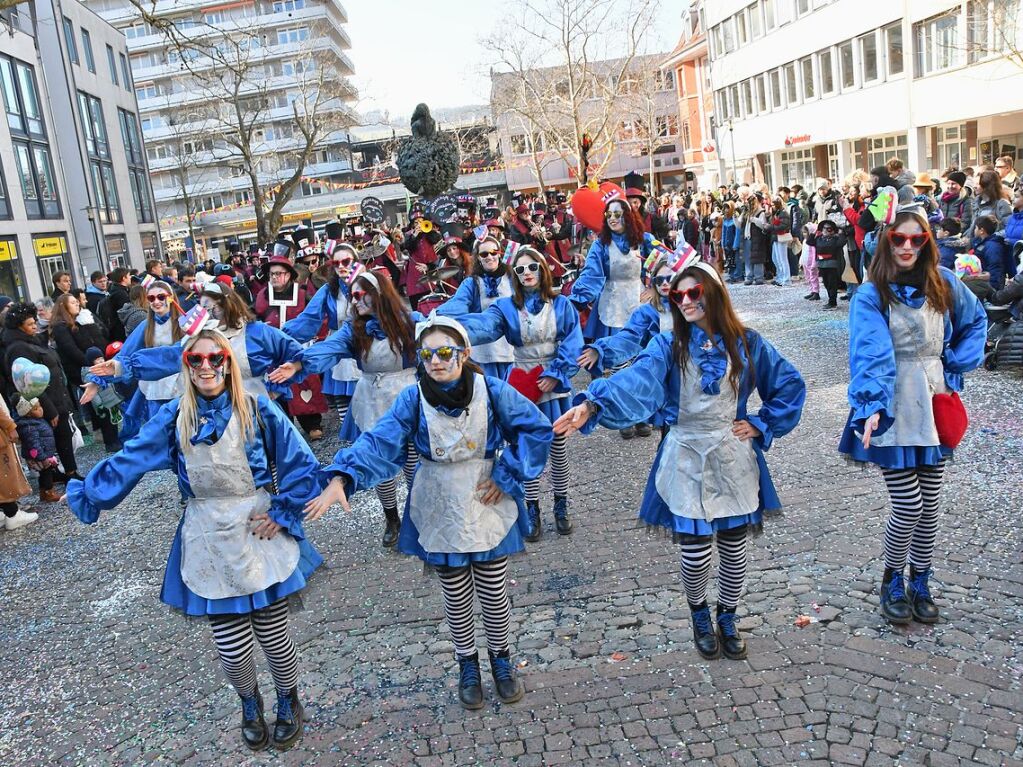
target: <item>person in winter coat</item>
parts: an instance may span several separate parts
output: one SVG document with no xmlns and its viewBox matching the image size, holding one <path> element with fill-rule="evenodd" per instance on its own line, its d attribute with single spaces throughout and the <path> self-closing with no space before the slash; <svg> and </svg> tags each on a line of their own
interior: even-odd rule
<svg viewBox="0 0 1023 767">
<path fill-rule="evenodd" d="M 814 248 L 816 265 L 823 283 L 828 295 L 828 301 L 824 309 L 837 309 L 837 297 L 838 289 L 845 266 L 844 249 L 847 244 L 847 237 L 839 231 L 837 225 L 828 219 L 818 225 L 816 232 L 807 234 L 806 244 Z"/>
<path fill-rule="evenodd" d="M 934 226 L 936 241 L 939 252 L 939 265 L 954 271 L 956 257 L 965 252 L 969 245 L 968 241 L 961 236 L 961 226 L 959 220 L 953 216 L 944 219 Z"/>
<path fill-rule="evenodd" d="M 912 185 L 916 179 L 916 174 L 905 167 L 902 161 L 895 156 L 887 162 L 885 167 L 892 180 L 894 186 L 897 190 Z"/>
<path fill-rule="evenodd" d="M 768 215 L 768 211 L 764 206 L 759 195 L 750 196 L 750 205 L 743 233 L 743 238 L 749 242 L 745 267 L 745 285 L 753 284 L 760 285 L 764 283 L 764 265 L 768 262 L 771 246 L 770 221 Z"/>
<path fill-rule="evenodd" d="M 791 219 L 784 203 L 780 197 L 775 197 L 772 202 L 770 230 L 772 237 L 772 259 L 776 273 L 776 277 L 772 284 L 779 286 L 787 286 L 791 278 L 789 260 L 788 262 L 789 247 L 792 237 L 790 229 L 791 225 Z"/>
<path fill-rule="evenodd" d="M 66 271 L 60 271 L 53 274 L 51 279 L 53 286 L 53 290 L 49 296 L 55 301 L 63 295 L 70 293 L 72 289 L 72 278 L 70 273 Z"/>
<path fill-rule="evenodd" d="M 1014 195 L 1012 206 L 1012 211 L 1009 216 L 1005 219 L 1003 237 L 1010 248 L 1023 239 L 1023 189 Z"/>
<path fill-rule="evenodd" d="M 83 384 L 81 369 L 87 366 L 86 353 L 91 348 L 105 349 L 109 341 L 105 330 L 75 297 L 69 295 L 57 299 L 50 328 L 51 337 L 55 345 L 67 378 L 76 393 Z M 93 428 L 102 432 L 106 452 L 115 452 L 121 449 L 117 426 L 111 422 L 109 415 L 87 406 Z"/>
<path fill-rule="evenodd" d="M 812 221 L 819 222 L 825 218 L 838 207 L 839 192 L 832 187 L 829 179 L 821 178 L 817 180 L 817 191 L 810 197 L 808 205 Z"/>
<path fill-rule="evenodd" d="M 977 218 L 974 223 L 974 236 L 971 243 L 975 255 L 980 259 L 983 271 L 989 274 L 992 287 L 996 290 L 1000 290 L 1003 285 L 1006 272 L 1014 273 L 1011 263 L 1011 249 L 1007 246 L 1003 237 L 994 231 L 999 226 L 993 217 L 984 215 Z"/>
<path fill-rule="evenodd" d="M 722 222 L 721 241 L 724 260 L 723 268 L 726 274 L 731 275 L 735 270 L 737 251 L 735 246 L 737 221 L 736 216 L 736 207 L 734 202 L 729 201 L 724 204 L 724 212 Z"/>
<path fill-rule="evenodd" d="M 972 226 L 966 230 L 968 235 L 971 239 L 976 236 L 974 230 L 978 218 L 985 216 L 991 216 L 995 218 L 997 225 L 996 231 L 1000 232 L 1004 227 L 1004 223 L 1013 210 L 1009 200 L 1009 191 L 1002 185 L 999 175 L 994 171 L 984 171 L 979 178 L 979 184 L 974 206 L 974 220 Z"/>
<path fill-rule="evenodd" d="M 18 502 L 20 498 L 30 493 L 31 489 L 25 477 L 15 446 L 19 438 L 16 424 L 12 419 L 4 398 L 0 396 L 0 509 L 3 513 L 3 527 L 9 532 L 37 521 L 38 515 L 30 510 L 21 509 Z"/>
<path fill-rule="evenodd" d="M 961 229 L 969 230 L 972 226 L 974 199 L 969 189 L 966 185 L 966 175 L 960 171 L 955 171 L 947 175 L 945 191 L 938 199 L 938 209 L 943 218 L 955 218 L 960 221 Z"/>
<path fill-rule="evenodd" d="M 18 404 L 17 432 L 21 445 L 21 452 L 29 467 L 39 475 L 39 497 L 42 502 L 53 503 L 60 499 L 60 493 L 53 489 L 56 480 L 58 459 L 56 449 L 56 442 L 52 426 L 45 418 L 44 407 L 37 397 L 27 401 L 23 397 Z"/>
<path fill-rule="evenodd" d="M 117 313 L 117 317 L 125 332 L 127 339 L 139 324 L 145 321 L 147 316 L 146 303 L 147 305 L 146 290 L 139 283 L 132 286 L 129 292 L 129 301 L 120 307 Z"/>
<path fill-rule="evenodd" d="M 71 422 L 72 413 L 76 406 L 69 393 L 64 371 L 57 353 L 37 337 L 36 310 L 32 304 L 19 303 L 11 305 L 5 318 L 3 371 L 7 381 L 14 381 L 11 371 L 14 360 L 24 358 L 33 363 L 45 365 L 50 373 L 50 381 L 39 400 L 44 406 L 44 416 L 54 429 L 58 454 L 65 473 L 58 476 L 57 481 L 62 482 L 69 478 L 80 478 L 74 452 Z M 16 409 L 23 398 L 13 387 L 9 392 L 9 400 Z"/>
<path fill-rule="evenodd" d="M 108 283 L 107 296 L 99 302 L 94 313 L 106 327 L 111 341 L 124 341 L 128 337 L 118 313 L 121 308 L 130 302 L 131 277 L 127 269 L 119 267 L 111 272 Z"/>
</svg>

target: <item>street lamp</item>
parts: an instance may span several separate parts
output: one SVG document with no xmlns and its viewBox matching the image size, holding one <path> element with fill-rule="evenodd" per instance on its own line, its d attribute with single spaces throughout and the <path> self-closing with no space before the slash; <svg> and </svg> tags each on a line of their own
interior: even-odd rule
<svg viewBox="0 0 1023 767">
<path fill-rule="evenodd" d="M 729 118 L 727 123 L 730 136 L 731 152 L 732 183 L 737 183 L 736 166 L 736 156 L 734 142 L 734 137 L 733 122 L 731 118 Z"/>
</svg>

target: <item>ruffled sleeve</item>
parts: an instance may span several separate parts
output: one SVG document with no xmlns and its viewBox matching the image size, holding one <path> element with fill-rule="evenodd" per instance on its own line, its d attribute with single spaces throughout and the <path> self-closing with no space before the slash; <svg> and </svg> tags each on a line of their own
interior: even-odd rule
<svg viewBox="0 0 1023 767">
<path fill-rule="evenodd" d="M 848 396 L 852 411 L 849 425 L 857 432 L 862 432 L 866 420 L 876 413 L 880 414 L 879 425 L 873 435 L 879 436 L 888 430 L 894 421 L 891 411 L 896 375 L 896 363 L 890 330 L 876 288 L 869 282 L 863 284 L 856 292 L 850 304 L 849 331 L 850 335 L 849 348 L 850 382 L 848 388 Z"/>
<path fill-rule="evenodd" d="M 181 372 L 182 341 L 170 345 L 147 348 L 140 348 L 135 352 L 125 357 L 119 354 L 117 358 L 122 367 L 122 373 L 117 377 L 118 381 L 131 379 L 143 381 L 157 381 L 161 379 Z M 140 325 L 136 331 L 144 327 Z"/>
<path fill-rule="evenodd" d="M 598 237 L 592 244 L 587 254 L 584 265 L 577 279 L 572 285 L 571 298 L 574 303 L 580 305 L 590 304 L 597 300 L 603 289 L 607 278 L 608 262 L 608 249 Z"/>
<path fill-rule="evenodd" d="M 544 369 L 543 376 L 554 378 L 559 382 L 554 391 L 562 392 L 571 390 L 571 378 L 579 371 L 578 360 L 583 348 L 583 339 L 577 310 L 568 299 L 559 295 L 553 300 L 553 307 L 556 316 L 558 349 L 555 357 Z"/>
<path fill-rule="evenodd" d="M 465 327 L 472 345 L 491 343 L 505 336 L 508 331 L 508 323 L 502 308 L 507 303 L 511 303 L 510 299 L 503 298 L 496 301 L 482 312 L 459 315 L 455 318 Z"/>
<path fill-rule="evenodd" d="M 945 382 L 949 389 L 960 392 L 963 387 L 963 374 L 979 367 L 983 360 L 987 331 L 987 317 L 983 306 L 974 294 L 948 270 L 942 269 L 942 275 L 951 284 L 954 301 L 951 321 L 946 323 L 946 336 L 943 357 Z"/>
<path fill-rule="evenodd" d="M 302 351 L 302 359 L 303 369 L 307 374 L 324 373 L 330 370 L 342 359 L 355 357 L 355 352 L 353 340 L 352 323 L 347 320 L 339 330 L 331 334 L 325 339 Z"/>
<path fill-rule="evenodd" d="M 756 379 L 756 388 L 762 403 L 756 415 L 747 414 L 745 418 L 762 433 L 756 441 L 763 450 L 769 449 L 775 438 L 783 436 L 792 431 L 799 423 L 806 395 L 805 382 L 796 368 L 776 351 L 773 346 L 755 332 L 747 331 L 747 339 Z"/>
<path fill-rule="evenodd" d="M 537 407 L 514 388 L 495 378 L 485 377 L 491 406 L 495 411 L 493 415 L 499 429 L 507 444 L 493 468 L 492 478 L 501 490 L 509 496 L 522 497 L 522 483 L 539 477 L 546 465 L 553 437 L 551 423 Z"/>
<path fill-rule="evenodd" d="M 594 367 L 597 371 L 613 368 L 636 356 L 653 336 L 660 332 L 660 317 L 656 309 L 649 304 L 644 303 L 631 314 L 624 327 L 616 333 L 596 340 L 588 348 L 594 349 L 598 355 L 598 360 Z"/>
<path fill-rule="evenodd" d="M 179 401 L 175 399 L 162 406 L 152 418 L 144 424 L 137 435 L 125 443 L 121 451 L 101 461 L 93 467 L 84 480 L 70 480 L 67 485 L 67 501 L 73 513 L 84 523 L 91 524 L 97 522 L 100 511 L 114 508 L 123 501 L 147 472 L 175 467 L 177 453 L 175 429 Z"/>
<path fill-rule="evenodd" d="M 283 332 L 290 337 L 300 343 L 308 342 L 316 336 L 322 326 L 323 319 L 327 314 L 329 306 L 330 288 L 329 284 L 323 284 L 298 316 L 286 322 L 283 327 Z"/>
<path fill-rule="evenodd" d="M 363 432 L 351 446 L 338 451 L 331 463 L 322 469 L 321 480 L 324 484 L 340 474 L 345 478 L 346 493 L 349 497 L 356 491 L 370 488 L 397 475 L 404 466 L 406 446 L 418 428 L 420 411 L 418 386 L 412 385 L 401 392 L 390 409 L 371 430 Z"/>
<path fill-rule="evenodd" d="M 479 313 L 482 308 L 478 287 L 478 280 L 471 276 L 467 276 L 459 285 L 454 295 L 437 308 L 437 314 L 442 316 L 455 317 L 472 313 Z"/>
<path fill-rule="evenodd" d="M 580 431 L 585 434 L 591 433 L 598 423 L 610 429 L 620 429 L 646 421 L 666 404 L 668 396 L 668 382 L 672 366 L 671 359 L 671 334 L 656 335 L 629 367 L 617 372 L 608 378 L 593 380 L 587 390 L 574 397 L 573 405 L 586 400 L 593 402 L 599 410 Z"/>
</svg>

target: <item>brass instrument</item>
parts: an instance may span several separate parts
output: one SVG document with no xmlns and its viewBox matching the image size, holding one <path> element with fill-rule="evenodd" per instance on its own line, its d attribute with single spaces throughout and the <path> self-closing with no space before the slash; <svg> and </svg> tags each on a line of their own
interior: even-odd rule
<svg viewBox="0 0 1023 767">
<path fill-rule="evenodd" d="M 430 219 L 422 218 L 418 222 L 419 231 L 423 234 L 427 234 L 433 231 L 434 227 L 433 223 Z"/>
</svg>

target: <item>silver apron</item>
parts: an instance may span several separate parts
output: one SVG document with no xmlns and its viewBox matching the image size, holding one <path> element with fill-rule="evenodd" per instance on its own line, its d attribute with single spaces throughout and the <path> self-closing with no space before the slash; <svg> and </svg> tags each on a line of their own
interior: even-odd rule
<svg viewBox="0 0 1023 767">
<path fill-rule="evenodd" d="M 659 311 L 659 329 L 661 333 L 674 331 L 674 320 L 670 310 L 666 311 Z"/>
<path fill-rule="evenodd" d="M 220 599 L 250 595 L 284 581 L 292 575 L 299 562 L 299 547 L 296 540 L 282 529 L 271 540 L 261 540 L 252 534 L 251 516 L 269 511 L 272 499 L 265 490 L 255 488 L 237 417 L 232 415 L 224 434 L 214 445 L 199 444 L 182 449 L 189 484 L 196 497 L 188 500 L 181 529 L 181 577 L 192 592 L 206 599 Z"/>
<path fill-rule="evenodd" d="M 244 328 L 226 330 L 222 331 L 229 340 L 232 353 L 239 366 L 245 392 L 255 398 L 262 396 L 269 398 L 269 394 L 262 377 L 254 378 L 250 365 L 246 345 L 246 333 Z"/>
<path fill-rule="evenodd" d="M 362 368 L 363 375 L 357 384 L 352 399 L 350 409 L 356 425 L 361 433 L 371 430 L 382 416 L 387 413 L 401 391 L 415 383 L 415 368 L 404 368 L 402 357 L 391 350 L 388 339 L 373 339 Z"/>
<path fill-rule="evenodd" d="M 338 381 L 358 381 L 362 374 L 355 359 L 350 358 L 342 358 L 333 368 L 331 372 L 332 379 Z M 343 292 L 339 289 L 336 301 L 336 309 L 337 325 L 339 329 L 343 326 L 349 315 L 350 302 Z"/>
<path fill-rule="evenodd" d="M 490 551 L 503 540 L 518 518 L 518 508 L 515 500 L 505 495 L 496 505 L 484 505 L 479 498 L 478 484 L 491 477 L 494 460 L 485 458 L 488 416 L 488 394 L 483 376 L 475 374 L 472 400 L 468 408 L 457 417 L 445 415 L 430 405 L 420 392 L 419 397 L 429 433 L 430 457 L 421 461 L 410 492 L 409 515 L 419 533 L 419 542 L 425 551 L 436 553 L 468 553 Z"/>
<path fill-rule="evenodd" d="M 727 379 L 727 370 L 721 384 L 721 394 L 714 396 L 705 394 L 701 387 L 701 372 L 689 359 L 680 387 L 678 424 L 671 426 L 664 442 L 655 478 L 655 489 L 674 515 L 684 518 L 710 520 L 753 513 L 759 506 L 759 468 L 751 440 L 741 441 L 731 433 L 736 415 L 737 397 Z"/>
<path fill-rule="evenodd" d="M 503 363 L 512 362 L 514 358 L 514 349 L 505 337 L 490 343 L 477 345 L 472 347 L 472 359 L 480 364 L 493 363 Z M 481 311 L 484 311 L 498 299 L 486 296 L 482 277 L 473 277 L 476 281 L 481 303 Z M 506 274 L 498 283 L 498 297 L 510 297 L 513 292 L 511 284 Z"/>
<path fill-rule="evenodd" d="M 613 242 L 608 246 L 609 271 L 597 303 L 598 312 L 601 322 L 609 328 L 620 328 L 625 326 L 632 313 L 640 304 L 642 262 L 636 249 L 623 254 Z"/>
<path fill-rule="evenodd" d="M 180 395 L 183 391 L 180 382 L 180 373 L 176 373 L 156 381 L 138 381 L 138 387 L 147 401 L 166 401 Z M 176 321 L 172 318 L 162 324 L 156 324 L 154 328 L 154 346 L 169 346 L 175 343 L 173 336 L 173 322 Z"/>
<path fill-rule="evenodd" d="M 540 312 L 536 315 L 532 315 L 524 308 L 519 310 L 520 332 L 522 345 L 514 348 L 514 367 L 528 371 L 539 365 L 545 369 L 555 358 L 558 349 L 557 338 L 557 318 L 551 302 L 545 302 Z M 542 394 L 537 404 L 569 396 L 569 392 L 557 393 L 553 391 Z"/>
<path fill-rule="evenodd" d="M 892 425 L 884 434 L 871 438 L 871 446 L 881 447 L 904 446 L 936 446 L 940 444 L 934 420 L 932 398 L 935 393 L 947 393 L 941 357 L 944 346 L 944 316 L 926 303 L 919 309 L 914 309 L 900 302 L 893 302 L 890 306 L 889 321 L 896 366 L 894 394 L 890 413 L 895 417 Z"/>
</svg>

